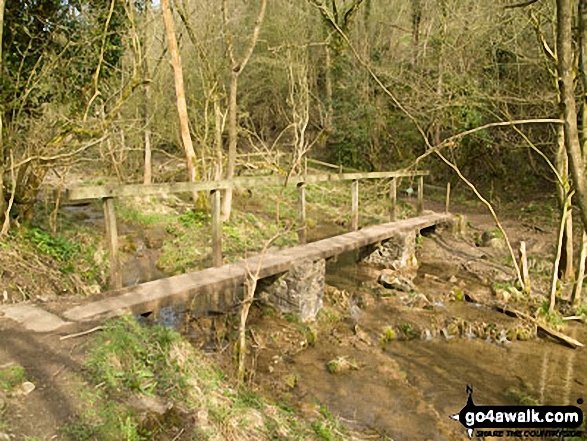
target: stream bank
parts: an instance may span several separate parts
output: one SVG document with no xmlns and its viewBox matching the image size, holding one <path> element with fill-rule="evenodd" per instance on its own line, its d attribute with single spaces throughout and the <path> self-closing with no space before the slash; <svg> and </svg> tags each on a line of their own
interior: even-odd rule
<svg viewBox="0 0 587 441">
<path fill-rule="evenodd" d="M 494 249 L 476 246 L 472 233 L 462 237 L 441 233 L 420 239 L 418 254 L 420 266 L 414 279 L 415 291 L 404 292 L 387 289 L 378 284 L 379 270 L 356 261 L 356 255 L 341 256 L 327 265 L 325 307 L 314 323 L 302 323 L 294 317 L 280 314 L 267 306 L 257 305 L 249 318 L 250 348 L 249 382 L 263 394 L 293 406 L 302 414 L 313 415 L 323 406 L 367 439 L 374 437 L 396 440 L 467 440 L 464 428 L 447 417 L 459 412 L 466 402 L 466 385 L 473 386 L 477 403 L 499 405 L 528 403 L 561 405 L 572 404 L 587 396 L 587 352 L 565 347 L 553 341 L 536 337 L 536 330 L 531 323 L 502 314 L 489 307 L 464 301 L 469 296 L 490 305 L 503 300 L 499 287 L 510 284 L 508 268 L 498 262 L 504 256 Z M 226 370 L 232 370 L 231 342 L 234 335 L 235 317 L 196 318 L 187 324 L 188 335 L 195 345 L 211 353 Z M 564 333 L 587 343 L 587 329 L 583 323 L 569 323 Z M 511 304 L 532 312 L 542 299 L 538 294 L 529 299 L 507 298 Z"/>
</svg>

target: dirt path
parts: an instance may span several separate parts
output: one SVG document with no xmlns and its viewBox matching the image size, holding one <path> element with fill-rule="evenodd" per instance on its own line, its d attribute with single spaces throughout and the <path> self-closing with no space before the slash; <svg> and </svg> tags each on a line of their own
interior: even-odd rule
<svg viewBox="0 0 587 441">
<path fill-rule="evenodd" d="M 84 353 L 84 339 L 72 339 L 60 340 L 59 336 L 80 331 L 92 326 L 91 322 L 80 325 L 69 325 L 54 332 L 40 333 L 27 330 L 11 320 L 0 318 L 0 365 L 3 369 L 21 366 L 24 370 L 25 379 L 35 385 L 35 389 L 26 395 L 22 394 L 17 387 L 9 393 L 0 394 L 1 399 L 5 401 L 6 407 L 0 415 L 1 426 L 0 433 L 8 434 L 12 440 L 22 440 L 26 437 L 36 437 L 41 440 L 61 439 L 62 434 L 61 429 L 79 410 L 79 388 L 83 386 L 81 361 Z"/>
</svg>

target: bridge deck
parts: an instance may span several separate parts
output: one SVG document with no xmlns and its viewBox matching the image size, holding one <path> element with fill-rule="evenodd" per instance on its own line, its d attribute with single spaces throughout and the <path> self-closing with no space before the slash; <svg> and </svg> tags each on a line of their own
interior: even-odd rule
<svg viewBox="0 0 587 441">
<path fill-rule="evenodd" d="M 400 234 L 415 230 L 419 230 L 449 221 L 453 216 L 446 214 L 429 214 L 423 216 L 367 227 L 355 232 L 348 233 L 310 243 L 255 256 L 236 263 L 175 276 L 105 293 L 105 298 L 77 306 L 65 311 L 64 315 L 67 319 L 76 321 L 85 320 L 105 315 L 114 315 L 128 311 L 139 313 L 150 311 L 158 307 L 187 300 L 195 295 L 203 295 L 232 289 L 237 290 L 246 280 L 248 268 L 253 272 L 260 266 L 259 279 L 287 271 L 297 262 L 306 259 L 316 260 L 327 258 L 367 246 Z"/>
</svg>

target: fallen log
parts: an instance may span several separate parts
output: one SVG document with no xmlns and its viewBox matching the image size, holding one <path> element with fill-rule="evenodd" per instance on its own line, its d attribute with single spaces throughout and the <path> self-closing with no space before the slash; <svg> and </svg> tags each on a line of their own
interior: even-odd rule
<svg viewBox="0 0 587 441">
<path fill-rule="evenodd" d="M 573 338 L 551 328 L 541 323 L 533 317 L 526 313 L 509 308 L 504 305 L 487 305 L 474 298 L 469 294 L 465 294 L 465 298 L 467 301 L 480 304 L 512 317 L 527 321 L 535 325 L 538 331 L 547 336 L 571 348 L 576 349 L 584 346 L 585 345 Z"/>
</svg>

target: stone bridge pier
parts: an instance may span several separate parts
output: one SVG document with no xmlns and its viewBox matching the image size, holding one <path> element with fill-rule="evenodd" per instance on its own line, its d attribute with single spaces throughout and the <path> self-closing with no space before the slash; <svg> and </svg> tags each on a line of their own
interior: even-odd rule
<svg viewBox="0 0 587 441">
<path fill-rule="evenodd" d="M 289 271 L 259 280 L 257 290 L 257 296 L 263 301 L 275 307 L 283 313 L 289 313 L 297 315 L 304 322 L 313 320 L 321 309 L 323 302 L 326 266 L 325 259 L 314 260 L 306 259 L 296 263 Z M 375 244 L 364 247 L 359 250 L 359 260 L 372 264 L 380 268 L 387 268 L 410 274 L 418 270 L 418 262 L 416 256 L 416 245 L 417 231 L 411 231 L 406 233 L 401 233 Z"/>
<path fill-rule="evenodd" d="M 325 259 L 315 260 L 305 259 L 295 264 L 289 271 L 259 280 L 257 287 L 257 292 L 260 299 L 273 306 L 285 313 L 291 313 L 298 316 L 305 322 L 314 319 L 322 307 L 322 300 L 324 293 L 326 266 Z"/>
</svg>

